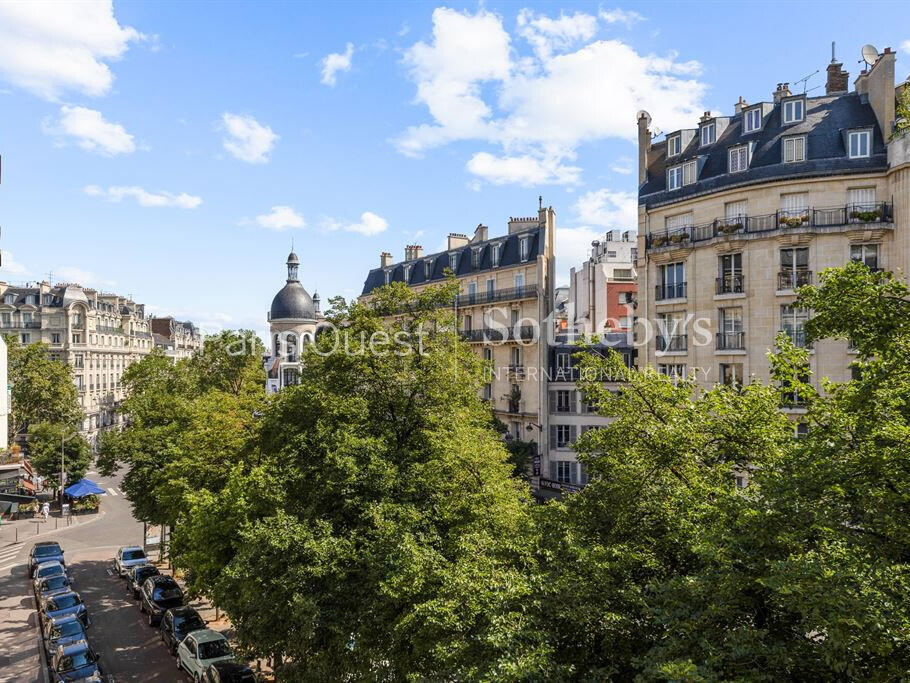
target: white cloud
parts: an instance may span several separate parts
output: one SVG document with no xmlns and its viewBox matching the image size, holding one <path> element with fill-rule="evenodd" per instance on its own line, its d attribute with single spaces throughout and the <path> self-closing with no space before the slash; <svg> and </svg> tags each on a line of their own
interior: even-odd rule
<svg viewBox="0 0 910 683">
<path fill-rule="evenodd" d="M 3 250 L 2 257 L 2 271 L 17 276 L 23 275 L 29 272 L 27 267 L 15 260 L 13 253 L 7 250 Z"/>
<path fill-rule="evenodd" d="M 606 23 L 611 24 L 620 23 L 630 27 L 636 23 L 644 20 L 643 16 L 637 12 L 630 10 L 624 10 L 617 8 L 610 10 L 601 9 L 599 12 L 599 18 Z"/>
<path fill-rule="evenodd" d="M 226 134 L 222 141 L 224 149 L 240 160 L 250 163 L 266 163 L 269 159 L 269 154 L 279 137 L 270 127 L 260 124 L 253 116 L 236 114 L 225 112 L 222 116 L 222 129 Z"/>
<path fill-rule="evenodd" d="M 111 202 L 120 202 L 127 197 L 133 198 L 141 207 L 171 207 L 189 209 L 197 208 L 202 202 L 201 197 L 190 195 L 186 193 L 177 194 L 165 191 L 151 192 L 137 186 L 112 186 L 105 189 L 95 185 L 88 185 L 83 189 L 86 194 L 92 196 L 103 197 Z"/>
<path fill-rule="evenodd" d="M 901 49 L 905 52 L 909 54 L 910 54 L 910 40 L 905 40 L 901 45 Z"/>
<path fill-rule="evenodd" d="M 79 147 L 88 151 L 107 156 L 133 153 L 136 148 L 133 136 L 127 132 L 121 124 L 107 121 L 99 111 L 79 106 L 61 106 L 59 120 L 46 119 L 43 124 L 43 129 L 46 134 L 56 137 L 60 145 L 66 145 L 66 137 L 72 138 Z"/>
<path fill-rule="evenodd" d="M 322 69 L 321 83 L 334 87 L 337 81 L 337 74 L 340 72 L 348 72 L 351 70 L 354 47 L 352 43 L 346 43 L 346 48 L 344 53 L 331 53 L 321 60 Z"/>
<path fill-rule="evenodd" d="M 388 223 L 386 219 L 370 211 L 366 211 L 361 214 L 359 222 L 350 223 L 327 217 L 323 218 L 323 228 L 329 231 L 334 231 L 341 230 L 360 234 L 366 236 L 371 236 L 384 232 L 388 227 Z"/>
<path fill-rule="evenodd" d="M 256 216 L 254 223 L 261 227 L 273 230 L 280 231 L 291 229 L 303 228 L 306 224 L 303 216 L 292 207 L 283 205 L 276 205 L 267 213 Z"/>
<path fill-rule="evenodd" d="M 635 229 L 637 225 L 637 198 L 633 193 L 622 191 L 613 191 L 606 188 L 595 191 L 588 192 L 578 198 L 574 206 L 580 222 L 600 226 L 606 228 L 614 228 Z"/>
<path fill-rule="evenodd" d="M 457 141 L 471 140 L 501 146 L 500 164 L 492 163 L 493 155 L 472 158 L 468 170 L 491 171 L 492 166 L 501 169 L 510 158 L 536 162 L 536 169 L 492 174 L 503 182 L 528 183 L 547 174 L 557 182 L 577 182 L 579 173 L 571 164 L 581 143 L 608 138 L 636 140 L 636 112 L 646 108 L 660 127 L 670 130 L 693 124 L 706 109 L 702 101 L 707 87 L 696 79 L 702 68 L 697 61 L 680 61 L 676 52 L 662 56 L 640 53 L 620 39 L 597 40 L 588 14 L 563 15 L 554 19 L 527 12 L 519 13 L 519 34 L 531 41 L 535 56 L 521 56 L 513 50 L 512 39 L 499 17 L 482 8 L 474 15 L 440 7 L 433 12 L 433 40 L 418 42 L 406 51 L 404 61 L 416 86 L 416 103 L 426 106 L 432 121 L 408 128 L 394 141 L 399 152 L 408 156 L 418 156 L 433 148 Z"/>
<path fill-rule="evenodd" d="M 556 51 L 565 51 L 580 42 L 590 40 L 597 32 L 597 17 L 581 12 L 570 15 L 562 14 L 556 19 L 534 13 L 526 8 L 519 12 L 517 20 L 518 33 L 530 43 L 540 59 L 547 59 Z"/>
<path fill-rule="evenodd" d="M 610 165 L 610 169 L 615 173 L 623 175 L 631 175 L 635 170 L 636 161 L 629 157 L 620 157 L 615 162 Z"/>
<path fill-rule="evenodd" d="M 110 90 L 114 77 L 107 62 L 119 59 L 134 41 L 142 40 L 146 37 L 131 27 L 121 26 L 115 17 L 111 0 L 93 2 L 6 0 L 0 3 L 0 77 L 45 99 L 55 100 L 64 92 L 70 90 L 92 96 L 104 95 Z"/>
<path fill-rule="evenodd" d="M 579 167 L 561 165 L 558 159 L 540 159 L 528 155 L 507 157 L 497 157 L 486 152 L 481 152 L 474 155 L 467 163 L 468 171 L 494 184 L 516 183 L 524 186 L 546 184 L 574 184 L 578 182 L 581 170 Z"/>
</svg>

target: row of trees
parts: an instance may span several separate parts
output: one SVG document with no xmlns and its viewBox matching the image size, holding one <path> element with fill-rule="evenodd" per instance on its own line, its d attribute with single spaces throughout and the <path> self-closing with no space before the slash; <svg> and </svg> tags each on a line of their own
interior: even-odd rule
<svg viewBox="0 0 910 683">
<path fill-rule="evenodd" d="M 186 573 L 189 586 L 229 613 L 239 642 L 251 655 L 274 658 L 281 680 L 895 680 L 910 671 L 910 524 L 910 314 L 905 286 L 856 264 L 826 273 L 820 286 L 803 291 L 800 303 L 814 309 L 809 338 L 848 337 L 857 345 L 857 379 L 843 384 L 826 383 L 821 396 L 806 382 L 807 353 L 782 339 L 772 361 L 775 382 L 701 392 L 648 370 L 627 371 L 619 359 L 579 355 L 582 362 L 626 379 L 618 394 L 590 382 L 581 387 L 602 414 L 616 417 L 607 428 L 587 431 L 575 445 L 593 480 L 582 492 L 542 506 L 534 504 L 479 396 L 483 364 L 455 335 L 450 314 L 438 305 L 453 298 L 453 284 L 416 294 L 396 283 L 379 292 L 371 307 L 334 300 L 329 316 L 337 328 L 304 353 L 301 385 L 266 399 L 258 348 L 244 332 L 208 339 L 202 354 L 173 366 L 155 354 L 125 372 L 131 427 L 103 440 L 104 467 L 126 466 L 124 487 L 139 518 L 173 526 L 172 558 Z M 423 354 L 320 354 L 336 346 L 336 333 L 358 340 L 385 329 L 393 312 L 392 333 L 424 329 Z M 793 422 L 779 410 L 795 390 L 806 402 L 807 437 L 796 439 Z M 735 473 L 748 472 L 750 486 L 737 488 Z"/>
<path fill-rule="evenodd" d="M 83 412 L 70 365 L 50 358 L 48 345 L 41 343 L 23 345 L 13 336 L 7 336 L 8 374 L 10 385 L 10 407 L 8 419 L 8 432 L 11 441 L 20 447 L 24 445 L 31 463 L 39 475 L 50 478 L 49 484 L 54 484 L 60 472 L 62 447 L 67 477 L 72 481 L 81 478 L 89 467 L 91 460 L 91 447 L 78 431 L 83 419 Z"/>
</svg>

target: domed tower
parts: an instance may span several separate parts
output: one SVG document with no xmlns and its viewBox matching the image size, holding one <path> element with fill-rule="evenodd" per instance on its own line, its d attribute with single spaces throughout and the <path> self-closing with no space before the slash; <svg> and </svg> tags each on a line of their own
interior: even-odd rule
<svg viewBox="0 0 910 683">
<path fill-rule="evenodd" d="M 299 260 L 295 253 L 291 252 L 287 259 L 287 277 L 286 284 L 273 298 L 268 318 L 270 328 L 271 346 L 271 356 L 267 362 L 268 386 L 270 391 L 276 391 L 285 386 L 298 383 L 300 354 L 301 347 L 314 341 L 318 314 L 318 305 L 298 280 Z"/>
</svg>

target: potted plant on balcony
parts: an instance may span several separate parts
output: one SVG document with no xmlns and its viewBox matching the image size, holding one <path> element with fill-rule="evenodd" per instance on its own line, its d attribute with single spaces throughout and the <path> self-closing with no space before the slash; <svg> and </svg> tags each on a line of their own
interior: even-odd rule
<svg viewBox="0 0 910 683">
<path fill-rule="evenodd" d="M 662 235 L 656 235 L 652 237 L 652 246 L 658 247 L 663 246 L 666 242 L 666 236 Z"/>
<path fill-rule="evenodd" d="M 878 222 L 882 216 L 881 211 L 877 210 L 872 210 L 864 211 L 854 210 L 850 213 L 850 217 L 858 222 Z"/>
</svg>

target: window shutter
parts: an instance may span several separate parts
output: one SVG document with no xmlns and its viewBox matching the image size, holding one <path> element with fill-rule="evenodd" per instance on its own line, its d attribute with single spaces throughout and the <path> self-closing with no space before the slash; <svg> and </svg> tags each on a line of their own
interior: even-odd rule
<svg viewBox="0 0 910 683">
<path fill-rule="evenodd" d="M 557 465 L 556 461 L 550 459 L 549 464 L 549 478 L 554 481 L 557 479 L 556 465 Z"/>
<path fill-rule="evenodd" d="M 550 425 L 550 448 L 557 448 L 557 425 Z"/>
<path fill-rule="evenodd" d="M 574 413 L 578 411 L 577 402 L 577 393 L 574 389 L 569 392 L 569 412 Z"/>
<path fill-rule="evenodd" d="M 570 443 L 574 443 L 576 441 L 577 437 L 577 426 L 571 424 L 570 429 L 570 433 L 569 437 Z"/>
<path fill-rule="evenodd" d="M 570 465 L 570 484 L 578 484 L 578 463 L 573 461 Z"/>
<path fill-rule="evenodd" d="M 549 391 L 549 400 L 550 404 L 549 408 L 551 413 L 555 413 L 557 408 L 556 391 Z M 552 426 L 551 431 L 552 433 Z"/>
</svg>

